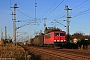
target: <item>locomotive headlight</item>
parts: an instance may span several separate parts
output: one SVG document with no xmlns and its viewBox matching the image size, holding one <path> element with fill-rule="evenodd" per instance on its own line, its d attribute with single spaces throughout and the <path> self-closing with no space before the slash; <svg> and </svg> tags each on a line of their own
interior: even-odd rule
<svg viewBox="0 0 90 60">
<path fill-rule="evenodd" d="M 63 42 L 63 40 L 60 41 Z"/>
<path fill-rule="evenodd" d="M 56 42 L 56 40 L 53 41 Z"/>
<path fill-rule="evenodd" d="M 66 41 L 65 39 L 64 42 Z"/>
</svg>

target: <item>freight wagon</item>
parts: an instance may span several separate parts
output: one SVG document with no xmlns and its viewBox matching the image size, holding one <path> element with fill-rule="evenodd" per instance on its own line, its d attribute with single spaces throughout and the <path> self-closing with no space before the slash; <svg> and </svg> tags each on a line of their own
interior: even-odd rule
<svg viewBox="0 0 90 60">
<path fill-rule="evenodd" d="M 44 41 L 43 43 L 44 40 L 44 36 L 45 35 L 41 34 L 36 36 L 35 37 L 33 40 L 33 45 L 42 46 L 43 46 Z"/>
</svg>

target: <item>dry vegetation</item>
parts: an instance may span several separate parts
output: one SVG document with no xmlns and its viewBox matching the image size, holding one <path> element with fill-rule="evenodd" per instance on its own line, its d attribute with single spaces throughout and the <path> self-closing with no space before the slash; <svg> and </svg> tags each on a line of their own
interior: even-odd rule
<svg viewBox="0 0 90 60">
<path fill-rule="evenodd" d="M 89 44 L 88 49 L 90 52 L 90 46 Z"/>
<path fill-rule="evenodd" d="M 17 60 L 25 60 L 25 51 L 22 47 L 18 46 L 17 47 L 12 44 L 8 44 L 0 46 L 0 58 L 15 58 Z"/>
</svg>

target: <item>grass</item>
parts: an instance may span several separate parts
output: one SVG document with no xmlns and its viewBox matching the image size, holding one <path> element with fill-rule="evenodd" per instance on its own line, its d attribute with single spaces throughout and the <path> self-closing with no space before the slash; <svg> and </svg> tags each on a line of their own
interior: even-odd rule
<svg viewBox="0 0 90 60">
<path fill-rule="evenodd" d="M 0 58 L 15 58 L 17 60 L 25 60 L 25 54 L 26 54 L 24 49 L 22 47 L 18 46 L 14 46 L 14 45 L 10 43 L 5 45 L 0 46 Z"/>
</svg>

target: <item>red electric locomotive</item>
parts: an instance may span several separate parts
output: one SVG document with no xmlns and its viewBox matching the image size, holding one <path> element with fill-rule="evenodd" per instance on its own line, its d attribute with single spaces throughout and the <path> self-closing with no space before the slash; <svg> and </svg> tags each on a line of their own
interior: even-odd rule
<svg viewBox="0 0 90 60">
<path fill-rule="evenodd" d="M 61 30 L 59 31 L 55 31 L 48 33 L 44 35 L 44 45 L 50 45 L 54 46 L 63 47 L 66 42 L 66 32 Z"/>
</svg>

